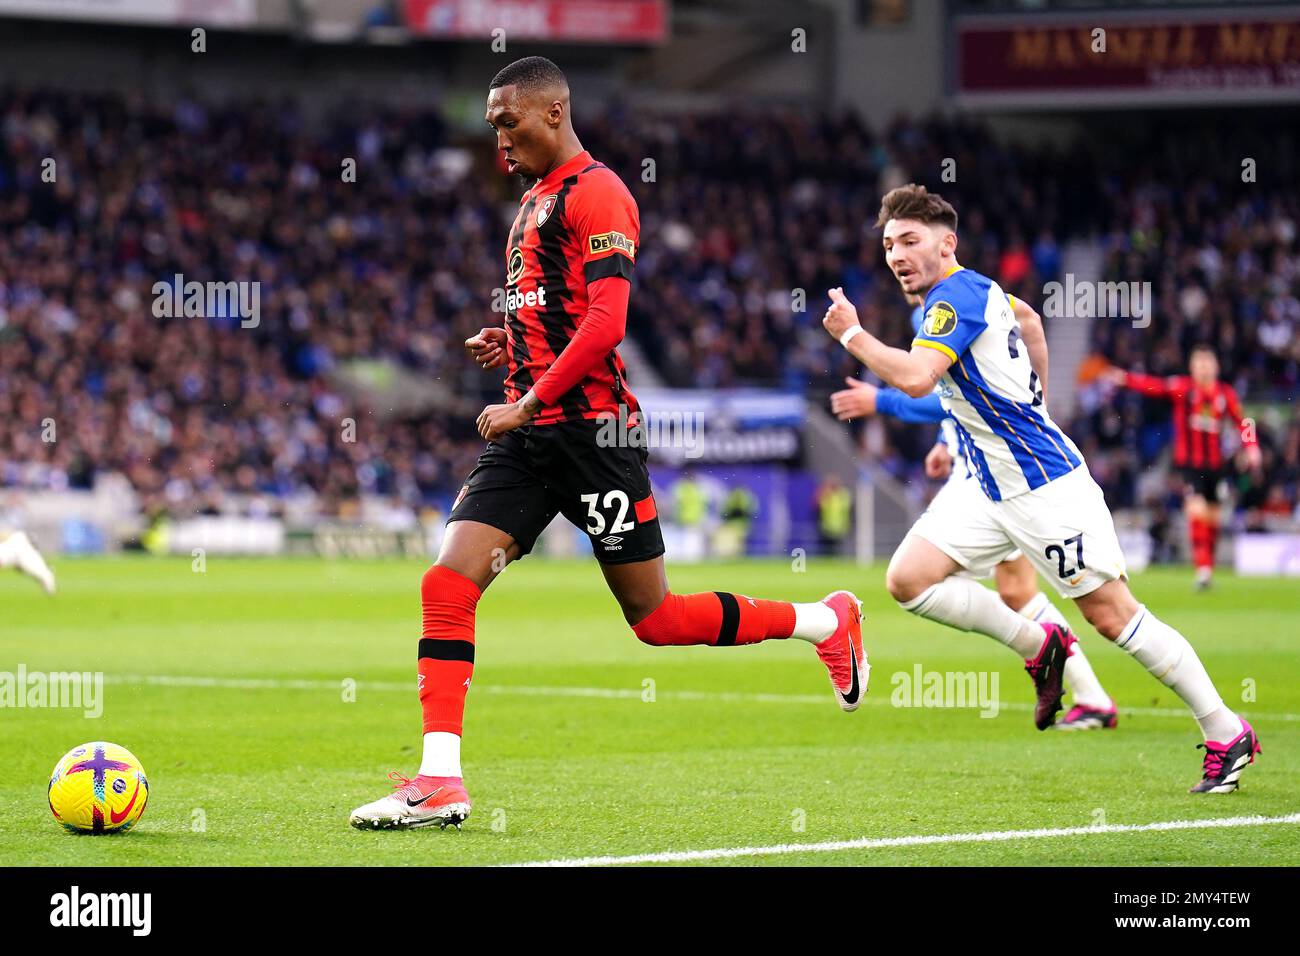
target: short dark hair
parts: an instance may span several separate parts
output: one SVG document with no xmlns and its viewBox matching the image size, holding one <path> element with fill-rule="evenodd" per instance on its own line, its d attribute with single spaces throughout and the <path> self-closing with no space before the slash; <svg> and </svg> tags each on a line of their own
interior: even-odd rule
<svg viewBox="0 0 1300 956">
<path fill-rule="evenodd" d="M 939 223 L 956 232 L 958 220 L 955 208 L 940 196 L 915 183 L 910 183 L 892 190 L 883 197 L 876 225 L 881 228 L 891 219 L 910 219 L 930 224 Z"/>
<path fill-rule="evenodd" d="M 550 59 L 539 56 L 530 56 L 512 62 L 500 70 L 491 81 L 489 89 L 495 89 L 511 85 L 517 85 L 522 93 L 528 94 L 539 90 L 556 87 L 567 87 L 567 79 L 561 69 Z"/>
</svg>

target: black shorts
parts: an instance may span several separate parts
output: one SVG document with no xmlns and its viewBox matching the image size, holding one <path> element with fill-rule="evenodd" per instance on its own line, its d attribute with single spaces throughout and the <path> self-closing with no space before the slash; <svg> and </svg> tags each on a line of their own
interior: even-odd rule
<svg viewBox="0 0 1300 956">
<path fill-rule="evenodd" d="M 559 513 L 588 534 L 595 555 L 602 564 L 619 564 L 654 559 L 665 551 L 647 466 L 648 450 L 607 439 L 613 433 L 608 423 L 584 420 L 517 428 L 487 445 L 457 498 L 447 522 L 472 519 L 508 533 L 518 545 L 523 556 L 531 551 L 538 536 Z"/>
<path fill-rule="evenodd" d="M 1179 466 L 1177 471 L 1188 491 L 1201 496 L 1210 502 L 1218 502 L 1220 497 L 1219 492 L 1220 485 L 1225 476 L 1225 471 L 1221 469 L 1200 468 L 1189 466 Z"/>
</svg>

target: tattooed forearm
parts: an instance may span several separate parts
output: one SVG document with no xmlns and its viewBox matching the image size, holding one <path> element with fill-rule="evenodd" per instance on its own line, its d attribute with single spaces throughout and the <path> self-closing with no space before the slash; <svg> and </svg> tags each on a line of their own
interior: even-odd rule
<svg viewBox="0 0 1300 956">
<path fill-rule="evenodd" d="M 520 405 L 523 411 L 531 418 L 536 416 L 542 410 L 542 404 L 531 390 L 520 400 Z"/>
</svg>

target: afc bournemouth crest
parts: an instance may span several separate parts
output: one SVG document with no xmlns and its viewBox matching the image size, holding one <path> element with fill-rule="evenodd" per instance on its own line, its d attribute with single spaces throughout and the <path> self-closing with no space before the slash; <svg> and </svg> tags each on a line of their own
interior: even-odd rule
<svg viewBox="0 0 1300 956">
<path fill-rule="evenodd" d="M 536 216 L 536 225 L 539 229 L 550 215 L 554 208 L 558 198 L 558 194 L 554 194 L 545 198 L 538 209 Z"/>
</svg>

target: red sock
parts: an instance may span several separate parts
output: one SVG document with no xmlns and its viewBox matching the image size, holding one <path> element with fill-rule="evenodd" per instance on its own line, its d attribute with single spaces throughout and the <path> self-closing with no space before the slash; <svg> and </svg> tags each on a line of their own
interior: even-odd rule
<svg viewBox="0 0 1300 956">
<path fill-rule="evenodd" d="M 438 731 L 461 734 L 465 699 L 473 670 L 474 652 L 474 613 L 482 592 L 472 581 L 445 567 L 434 565 L 423 576 L 421 590 L 423 613 L 423 629 L 418 651 L 419 697 L 423 713 L 423 733 Z"/>
<path fill-rule="evenodd" d="M 632 628 L 642 642 L 656 646 L 691 645 L 729 646 L 755 643 L 768 639 L 788 638 L 794 629 L 795 617 L 793 605 L 788 602 L 753 599 L 727 592 L 704 592 L 695 594 L 681 595 L 669 593 L 655 611 Z"/>
<path fill-rule="evenodd" d="M 1203 568 L 1212 565 L 1212 551 L 1208 550 L 1209 534 L 1208 524 L 1202 518 L 1189 518 L 1189 529 L 1194 565 L 1198 568 Z"/>
<path fill-rule="evenodd" d="M 1204 522 L 1205 550 L 1206 550 L 1204 567 L 1212 569 L 1215 562 L 1215 558 L 1218 533 L 1219 529 L 1216 523 L 1206 520 Z"/>
</svg>

